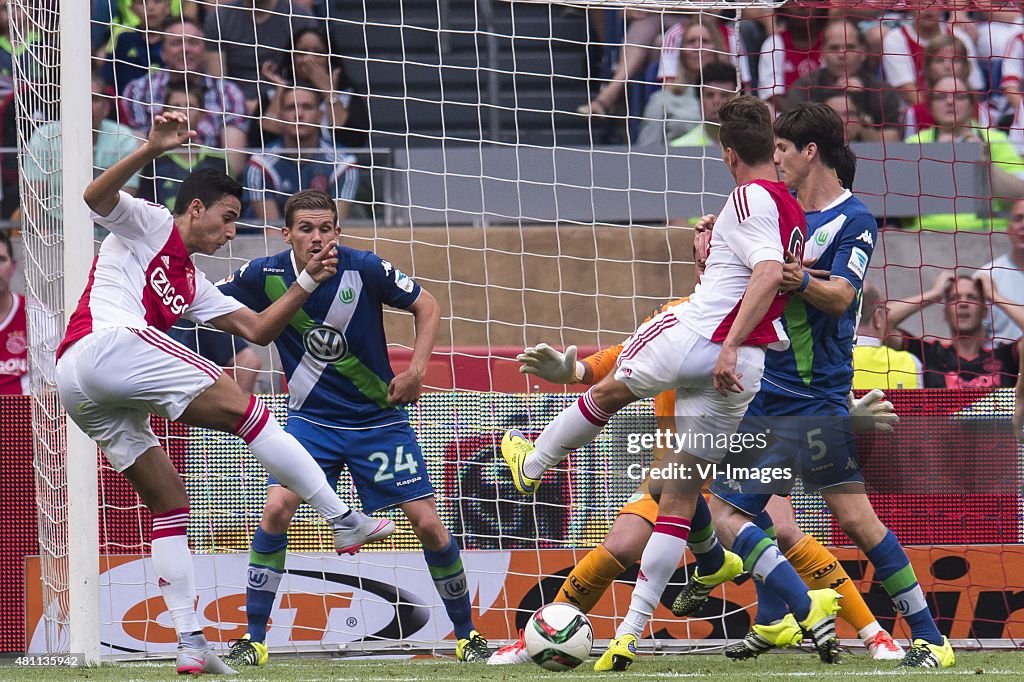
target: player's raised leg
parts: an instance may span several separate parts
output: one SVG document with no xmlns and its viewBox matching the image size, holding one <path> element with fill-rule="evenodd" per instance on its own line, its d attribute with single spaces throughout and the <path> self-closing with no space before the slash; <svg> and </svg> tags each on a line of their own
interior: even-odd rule
<svg viewBox="0 0 1024 682">
<path fill-rule="evenodd" d="M 593 441 L 616 412 L 645 396 L 637 396 L 622 382 L 610 375 L 581 395 L 578 400 L 559 414 L 542 432 L 532 444 L 520 430 L 511 430 L 504 435 L 501 444 L 502 455 L 512 474 L 513 481 L 518 490 L 525 495 L 535 493 L 545 472 L 563 461 L 570 452 Z"/>
<path fill-rule="evenodd" d="M 260 398 L 243 393 L 235 382 L 222 374 L 213 385 L 197 397 L 180 416 L 180 421 L 192 425 L 221 430 L 236 434 L 247 443 L 256 458 L 275 479 L 308 503 L 329 522 L 333 529 L 335 549 L 339 552 L 351 553 L 361 545 L 384 537 L 393 530 L 393 522 L 369 517 L 348 507 L 327 482 L 321 469 L 303 446 L 280 426 Z"/>
</svg>

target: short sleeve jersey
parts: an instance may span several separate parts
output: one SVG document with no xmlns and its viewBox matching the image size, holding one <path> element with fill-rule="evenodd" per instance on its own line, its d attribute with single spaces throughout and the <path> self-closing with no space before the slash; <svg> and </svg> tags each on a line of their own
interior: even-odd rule
<svg viewBox="0 0 1024 682">
<path fill-rule="evenodd" d="M 807 214 L 807 237 L 803 261 L 806 267 L 830 271 L 832 279 L 840 278 L 849 282 L 855 292 L 854 300 L 842 315 L 835 317 L 809 304 L 800 296 L 792 296 L 785 306 L 782 322 L 791 344 L 785 351 L 768 351 L 762 389 L 770 392 L 782 389 L 788 392 L 828 399 L 845 399 L 853 379 L 853 350 L 860 306 L 860 294 L 877 238 L 877 225 L 874 217 L 861 201 L 847 190 L 827 208 Z"/>
<path fill-rule="evenodd" d="M 152 326 L 166 333 L 182 315 L 202 323 L 240 309 L 243 305 L 219 292 L 193 264 L 170 213 L 165 207 L 137 199 L 121 191 L 118 203 L 107 217 L 92 213 L 92 220 L 110 231 L 93 263 L 86 288 L 71 318 L 64 338 L 57 351 L 58 358 L 76 341 L 96 330 L 112 327 L 141 329 Z"/>
<path fill-rule="evenodd" d="M 755 266 L 762 261 L 783 262 L 786 250 L 798 256 L 802 254 L 806 222 L 803 210 L 782 183 L 758 180 L 738 187 L 730 195 L 715 224 L 704 275 L 686 304 L 679 306 L 676 317 L 691 330 L 716 343 L 724 342 L 737 314 Z M 775 296 L 767 313 L 745 340 L 745 345 L 759 345 L 780 349 L 788 347 L 788 341 L 779 319 L 788 295 Z"/>
<path fill-rule="evenodd" d="M 288 380 L 290 413 L 316 423 L 343 428 L 367 428 L 406 421 L 406 413 L 387 402 L 388 385 L 394 376 L 389 360 L 383 322 L 382 304 L 406 310 L 418 299 L 421 289 L 410 277 L 374 253 L 338 246 L 338 274 L 317 288 L 275 342 Z M 281 296 L 297 278 L 295 263 L 290 250 L 272 256 L 253 260 L 218 285 L 221 291 L 258 311 L 264 309 Z"/>
</svg>

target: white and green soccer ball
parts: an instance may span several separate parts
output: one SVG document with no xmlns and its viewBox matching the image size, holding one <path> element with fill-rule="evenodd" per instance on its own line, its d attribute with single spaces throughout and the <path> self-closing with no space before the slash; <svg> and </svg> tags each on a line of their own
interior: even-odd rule
<svg viewBox="0 0 1024 682">
<path fill-rule="evenodd" d="M 591 623 L 585 614 L 576 607 L 567 603 L 552 603 L 542 607 L 535 612 L 526 624 L 524 636 L 527 653 L 534 662 L 547 670 L 560 671 L 576 668 L 590 656 L 593 643 L 593 631 Z"/>
</svg>

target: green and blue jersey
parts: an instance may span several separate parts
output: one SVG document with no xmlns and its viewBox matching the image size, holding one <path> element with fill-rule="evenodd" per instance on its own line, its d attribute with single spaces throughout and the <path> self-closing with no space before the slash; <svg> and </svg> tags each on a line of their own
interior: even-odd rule
<svg viewBox="0 0 1024 682">
<path fill-rule="evenodd" d="M 844 401 L 851 387 L 853 374 L 852 353 L 859 313 L 862 286 L 878 236 L 875 218 L 863 203 L 848 191 L 823 210 L 807 213 L 807 236 L 804 249 L 804 266 L 829 271 L 833 279 L 840 278 L 847 280 L 856 292 L 853 302 L 841 316 L 834 317 L 808 303 L 799 295 L 791 296 L 784 310 L 782 322 L 792 345 L 786 351 L 767 351 L 762 390 L 775 393 Z"/>
<path fill-rule="evenodd" d="M 347 428 L 366 428 L 407 421 L 406 411 L 390 404 L 387 398 L 388 387 L 394 376 L 389 360 L 383 322 L 383 304 L 407 310 L 417 299 L 421 289 L 411 278 L 372 252 L 357 250 L 338 245 L 338 273 L 314 291 L 275 343 L 288 381 L 289 413 L 323 425 Z M 296 280 L 297 274 L 291 250 L 274 255 L 253 260 L 218 285 L 222 292 L 256 311 L 262 311 L 283 295 Z"/>
</svg>

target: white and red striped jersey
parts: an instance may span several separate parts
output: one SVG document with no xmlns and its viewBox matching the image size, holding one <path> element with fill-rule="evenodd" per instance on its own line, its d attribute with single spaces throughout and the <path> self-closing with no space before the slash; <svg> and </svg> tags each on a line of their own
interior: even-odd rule
<svg viewBox="0 0 1024 682">
<path fill-rule="evenodd" d="M 0 320 L 0 394 L 9 395 L 27 394 L 29 390 L 28 381 L 28 354 L 27 321 L 25 299 L 17 294 L 11 292 L 14 298 L 12 307 L 4 319 Z"/>
<path fill-rule="evenodd" d="M 783 96 L 796 81 L 817 71 L 821 66 L 821 34 L 817 37 L 814 44 L 806 49 L 798 48 L 789 30 L 783 30 L 768 36 L 762 45 L 758 65 L 758 82 L 757 95 L 766 100 L 774 96 Z"/>
<path fill-rule="evenodd" d="M 784 262 L 787 250 L 801 261 L 806 227 L 805 213 L 783 183 L 758 180 L 735 188 L 715 222 L 704 274 L 688 302 L 676 307 L 676 317 L 693 331 L 714 342 L 723 342 L 726 338 L 745 294 L 755 265 L 764 261 Z M 774 350 L 785 350 L 790 344 L 779 319 L 788 295 L 777 294 L 768 312 L 746 339 L 744 345 L 766 346 Z"/>
<path fill-rule="evenodd" d="M 118 203 L 108 217 L 92 213 L 93 220 L 110 231 L 93 263 L 86 288 L 72 316 L 64 339 L 57 351 L 57 358 L 75 342 L 96 330 L 111 327 L 142 329 L 150 326 L 165 332 L 183 315 L 200 323 L 236 311 L 244 306 L 220 292 L 194 266 L 169 211 L 163 206 L 144 201 L 121 191 Z"/>
</svg>

